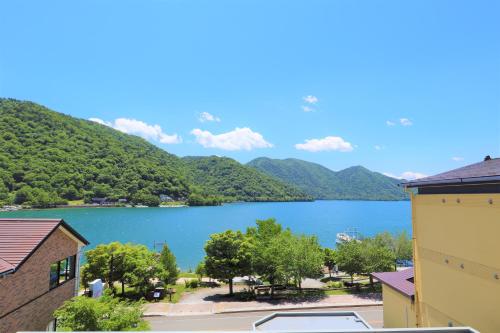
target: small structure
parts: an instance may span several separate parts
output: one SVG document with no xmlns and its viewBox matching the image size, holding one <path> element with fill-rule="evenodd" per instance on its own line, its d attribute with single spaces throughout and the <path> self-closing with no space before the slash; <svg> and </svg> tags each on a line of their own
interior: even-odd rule
<svg viewBox="0 0 500 333">
<path fill-rule="evenodd" d="M 387 272 L 373 273 L 371 274 L 374 278 L 382 283 L 382 289 L 384 304 L 384 309 L 383 313 L 384 319 L 384 327 L 389 328 L 416 327 L 415 291 L 414 280 L 414 272 L 413 268 L 410 268 L 394 272 Z"/>
<path fill-rule="evenodd" d="M 102 296 L 104 288 L 104 285 L 101 279 L 97 279 L 89 283 L 90 295 L 90 297 L 94 298 L 98 298 Z"/>
<path fill-rule="evenodd" d="M 109 204 L 108 199 L 109 198 L 101 198 L 95 197 L 91 199 L 92 204 L 105 205 Z"/>
<path fill-rule="evenodd" d="M 299 331 L 301 332 L 314 331 L 333 332 L 337 330 L 355 330 L 358 332 L 369 331 L 372 327 L 367 323 L 355 312 L 350 311 L 344 312 L 277 312 L 263 318 L 253 324 L 253 331 L 279 331 L 286 332 Z"/>
<path fill-rule="evenodd" d="M 174 200 L 173 198 L 165 194 L 160 194 L 159 197 L 161 202 L 173 202 Z"/>
<path fill-rule="evenodd" d="M 336 312 L 278 312 L 265 317 L 261 319 L 253 324 L 253 331 L 279 332 L 284 333 L 313 332 L 318 333 L 322 332 L 335 333 L 363 333 L 367 332 L 374 333 L 480 333 L 469 327 L 451 327 L 429 328 L 399 328 L 393 329 L 377 328 L 373 328 L 360 317 L 356 312 L 350 311 L 340 311 Z"/>
</svg>

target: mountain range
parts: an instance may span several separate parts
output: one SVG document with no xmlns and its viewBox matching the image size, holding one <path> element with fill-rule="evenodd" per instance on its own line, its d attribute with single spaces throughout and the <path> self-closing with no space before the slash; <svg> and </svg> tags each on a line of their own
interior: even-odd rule
<svg viewBox="0 0 500 333">
<path fill-rule="evenodd" d="M 141 203 L 154 206 L 158 204 L 160 195 L 187 202 L 192 205 L 210 205 L 234 201 L 290 201 L 320 199 L 342 199 L 397 200 L 406 198 L 395 184 L 399 181 L 360 167 L 354 167 L 338 172 L 334 172 L 317 164 L 294 159 L 278 160 L 259 158 L 245 165 L 226 157 L 181 157 L 171 154 L 140 137 L 123 133 L 107 126 L 56 112 L 32 102 L 0 98 L 0 204 L 22 204 L 40 207 L 48 207 L 74 200 L 84 200 L 88 202 L 94 197 L 104 197 L 116 200 L 122 198 L 133 203 Z"/>
<path fill-rule="evenodd" d="M 284 159 L 273 159 L 262 157 L 251 161 L 246 165 L 297 187 L 315 199 L 367 200 L 404 200 L 408 198 L 407 194 L 397 185 L 402 181 L 384 175 L 380 173 L 371 171 L 361 166 L 355 166 L 335 172 L 321 165 L 314 163 L 292 158 Z"/>
</svg>

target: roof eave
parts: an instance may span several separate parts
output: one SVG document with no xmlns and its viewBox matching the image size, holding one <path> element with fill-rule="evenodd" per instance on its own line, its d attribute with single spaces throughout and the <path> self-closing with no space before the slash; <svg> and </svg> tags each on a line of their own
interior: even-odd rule
<svg viewBox="0 0 500 333">
<path fill-rule="evenodd" d="M 15 270 L 14 269 L 10 269 L 2 272 L 0 272 L 0 278 L 10 274 L 14 273 Z"/>
<path fill-rule="evenodd" d="M 61 224 L 60 222 L 59 226 L 63 226 L 65 228 L 70 232 L 77 238 L 85 245 L 89 245 L 91 243 L 86 239 L 74 229 L 67 223 L 62 219 L 61 220 Z"/>
<path fill-rule="evenodd" d="M 402 187 L 408 188 L 428 186 L 441 185 L 469 185 L 473 183 L 481 183 L 496 182 L 500 182 L 500 175 L 493 176 L 473 177 L 463 178 L 459 178 L 436 180 L 431 180 L 427 181 L 423 180 L 419 180 L 401 183 Z"/>
</svg>

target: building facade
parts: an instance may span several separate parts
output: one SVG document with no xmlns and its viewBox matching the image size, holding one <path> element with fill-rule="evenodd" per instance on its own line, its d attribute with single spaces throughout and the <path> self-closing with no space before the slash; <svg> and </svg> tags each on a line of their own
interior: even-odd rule
<svg viewBox="0 0 500 333">
<path fill-rule="evenodd" d="M 413 228 L 415 303 L 415 324 L 421 327 L 469 326 L 483 333 L 496 333 L 500 331 L 500 159 L 492 159 L 487 156 L 484 161 L 437 175 L 405 183 L 404 186 L 412 191 L 412 224 Z M 384 293 L 384 311 L 394 308 L 397 301 L 390 297 L 386 299 Z M 387 318 L 387 326 L 399 319 Z"/>
<path fill-rule="evenodd" d="M 79 287 L 79 260 L 82 248 L 89 243 L 62 220 L 10 219 L 0 219 L 0 333 L 12 333 L 20 331 L 35 331 L 54 330 L 55 326 L 53 312 L 66 301 L 77 294 Z"/>
<path fill-rule="evenodd" d="M 410 328 L 417 327 L 416 318 L 415 290 L 414 281 L 414 272 L 413 268 L 409 268 L 400 271 L 392 272 L 373 273 L 372 276 L 382 283 L 382 292 L 384 304 L 383 315 L 384 327 L 389 328 Z"/>
</svg>

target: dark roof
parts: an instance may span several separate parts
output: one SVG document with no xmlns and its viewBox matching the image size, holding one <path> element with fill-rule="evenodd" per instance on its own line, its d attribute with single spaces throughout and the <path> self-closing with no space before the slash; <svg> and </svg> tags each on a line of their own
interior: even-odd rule
<svg viewBox="0 0 500 333">
<path fill-rule="evenodd" d="M 88 241 L 61 219 L 0 219 L 0 273 L 4 273 L 17 270 L 56 229 L 61 226 L 65 228 L 84 244 L 89 244 Z"/>
<path fill-rule="evenodd" d="M 407 187 L 417 187 L 430 185 L 447 184 L 453 185 L 460 184 L 494 182 L 500 182 L 500 158 L 495 158 L 472 164 L 467 166 L 442 173 L 433 176 L 417 179 L 412 181 L 404 182 L 403 185 Z"/>
<path fill-rule="evenodd" d="M 415 293 L 415 289 L 413 281 L 414 273 L 413 268 L 403 270 L 394 272 L 384 272 L 372 273 L 371 275 L 382 283 L 387 285 L 398 291 L 408 297 L 413 297 Z"/>
</svg>

